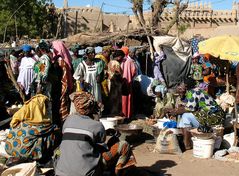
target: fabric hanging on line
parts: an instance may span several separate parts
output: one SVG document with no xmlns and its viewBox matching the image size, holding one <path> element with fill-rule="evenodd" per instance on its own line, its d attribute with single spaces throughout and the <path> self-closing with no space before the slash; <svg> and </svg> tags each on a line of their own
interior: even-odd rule
<svg viewBox="0 0 239 176">
<path fill-rule="evenodd" d="M 164 77 L 165 81 L 169 88 L 175 87 L 178 84 L 182 82 L 185 77 L 189 74 L 190 70 L 192 54 L 192 49 L 190 44 L 178 38 L 169 36 L 161 36 L 157 37 L 153 37 L 154 39 L 154 47 L 157 53 L 161 53 L 160 52 L 162 49 L 166 57 L 166 59 L 162 61 L 161 65 L 162 69 L 162 73 Z"/>
</svg>

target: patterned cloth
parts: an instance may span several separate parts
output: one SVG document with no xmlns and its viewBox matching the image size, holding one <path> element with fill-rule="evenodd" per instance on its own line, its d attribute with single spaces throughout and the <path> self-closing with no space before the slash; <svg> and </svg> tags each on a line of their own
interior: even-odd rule
<svg viewBox="0 0 239 176">
<path fill-rule="evenodd" d="M 35 160 L 40 159 L 45 156 L 49 155 L 49 151 L 53 149 L 55 138 L 54 132 L 55 126 L 51 125 L 52 124 L 44 125 L 45 124 L 39 125 L 33 125 L 25 123 L 20 123 L 17 127 L 13 128 L 10 128 L 10 131 L 7 137 L 6 142 L 5 149 L 8 154 L 14 157 L 26 159 L 31 159 Z"/>
<path fill-rule="evenodd" d="M 75 106 L 76 111 L 82 115 L 86 115 L 91 114 L 89 113 L 93 110 L 95 103 L 95 99 L 92 94 L 91 94 L 87 92 L 82 91 L 80 92 L 76 92 L 73 97 L 73 101 Z"/>
<path fill-rule="evenodd" d="M 112 146 L 109 151 L 102 153 L 103 159 L 103 163 L 107 165 L 108 167 L 111 166 L 116 162 L 115 171 L 116 174 L 118 174 L 120 170 L 124 169 L 128 167 L 132 166 L 136 164 L 136 161 L 134 156 L 130 148 L 130 146 L 128 143 L 124 141 L 120 141 Z"/>
<path fill-rule="evenodd" d="M 60 108 L 60 115 L 62 122 L 64 121 L 69 114 L 68 103 L 68 98 L 69 100 L 68 96 L 70 91 L 69 90 L 68 83 L 69 79 L 68 81 L 67 70 L 67 66 L 64 60 L 60 58 L 58 59 L 59 65 L 62 69 L 63 73 L 61 81 L 62 85 L 61 95 L 60 99 L 61 103 Z"/>
<path fill-rule="evenodd" d="M 222 123 L 224 117 L 224 113 L 213 98 L 206 92 L 197 88 L 191 90 L 186 93 L 186 99 L 187 101 L 185 109 L 191 112 L 194 114 L 201 125 L 205 125 L 206 124 L 210 126 L 211 125 L 218 125 Z"/>
<path fill-rule="evenodd" d="M 55 57 L 59 56 L 63 59 L 65 64 L 64 65 L 66 72 L 67 81 L 67 85 L 70 91 L 72 91 L 73 87 L 73 82 L 72 75 L 71 71 L 72 73 L 72 59 L 68 50 L 65 45 L 62 41 L 53 41 L 52 44 L 52 46 L 54 50 L 53 57 Z"/>
<path fill-rule="evenodd" d="M 202 80 L 203 79 L 202 70 L 202 65 L 198 64 L 192 64 L 191 67 L 190 74 L 191 74 L 193 79 L 197 81 Z"/>
<path fill-rule="evenodd" d="M 163 112 L 164 114 L 164 109 L 167 108 L 174 108 L 175 102 L 175 101 L 172 94 L 171 93 L 167 93 L 165 97 L 162 99 L 158 97 L 156 99 L 156 103 L 153 114 L 154 114 L 154 116 L 158 118 L 158 117 L 162 117 Z"/>
<path fill-rule="evenodd" d="M 194 112 L 195 111 L 200 111 L 200 110 L 216 112 L 217 111 L 219 106 L 218 106 L 216 102 L 208 93 L 197 88 L 187 91 L 186 96 L 187 101 L 186 108 L 190 111 Z"/>
<path fill-rule="evenodd" d="M 193 53 L 193 54 L 198 52 L 199 48 L 198 47 L 199 40 L 197 38 L 193 38 L 191 42 Z"/>
<path fill-rule="evenodd" d="M 94 62 L 92 65 L 87 65 L 85 61 L 82 61 L 78 66 L 73 76 L 74 76 L 75 80 L 79 80 L 78 81 L 83 79 L 84 81 L 90 85 L 89 87 L 91 94 L 95 97 L 96 101 L 100 102 L 102 101 L 101 92 L 101 85 L 98 83 L 97 78 L 99 76 L 98 73 L 98 64 Z"/>
</svg>

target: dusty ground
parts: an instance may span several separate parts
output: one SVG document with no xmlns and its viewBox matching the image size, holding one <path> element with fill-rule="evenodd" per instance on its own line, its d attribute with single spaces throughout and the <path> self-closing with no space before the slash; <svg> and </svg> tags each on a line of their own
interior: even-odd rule
<svg viewBox="0 0 239 176">
<path fill-rule="evenodd" d="M 153 144 L 148 144 L 144 143 L 134 148 L 134 153 L 137 160 L 137 166 L 155 172 L 155 175 L 176 176 L 239 176 L 239 163 L 218 161 L 214 159 L 199 159 L 192 156 L 192 150 L 186 152 L 181 155 L 182 156 L 176 155 L 160 154 L 152 152 Z"/>
</svg>

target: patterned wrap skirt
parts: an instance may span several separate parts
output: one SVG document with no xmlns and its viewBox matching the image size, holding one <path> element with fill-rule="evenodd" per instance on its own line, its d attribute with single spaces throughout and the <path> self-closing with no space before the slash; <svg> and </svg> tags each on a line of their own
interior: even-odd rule
<svg viewBox="0 0 239 176">
<path fill-rule="evenodd" d="M 54 149 L 55 133 L 54 135 L 55 130 L 55 126 L 51 124 L 33 125 L 21 122 L 17 127 L 13 128 L 11 128 L 6 140 L 5 151 L 10 155 L 17 158 L 26 159 L 36 160 L 41 159 L 45 155 L 49 155 L 49 151 Z"/>
</svg>

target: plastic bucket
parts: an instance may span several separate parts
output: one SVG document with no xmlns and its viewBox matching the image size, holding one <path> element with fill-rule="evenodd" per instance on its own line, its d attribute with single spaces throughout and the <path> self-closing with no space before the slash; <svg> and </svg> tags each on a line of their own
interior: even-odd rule
<svg viewBox="0 0 239 176">
<path fill-rule="evenodd" d="M 193 156 L 199 158 L 211 158 L 213 154 L 214 147 L 215 141 L 214 139 L 209 139 L 203 140 L 205 139 L 199 139 L 195 137 L 192 137 L 193 145 Z"/>
</svg>

